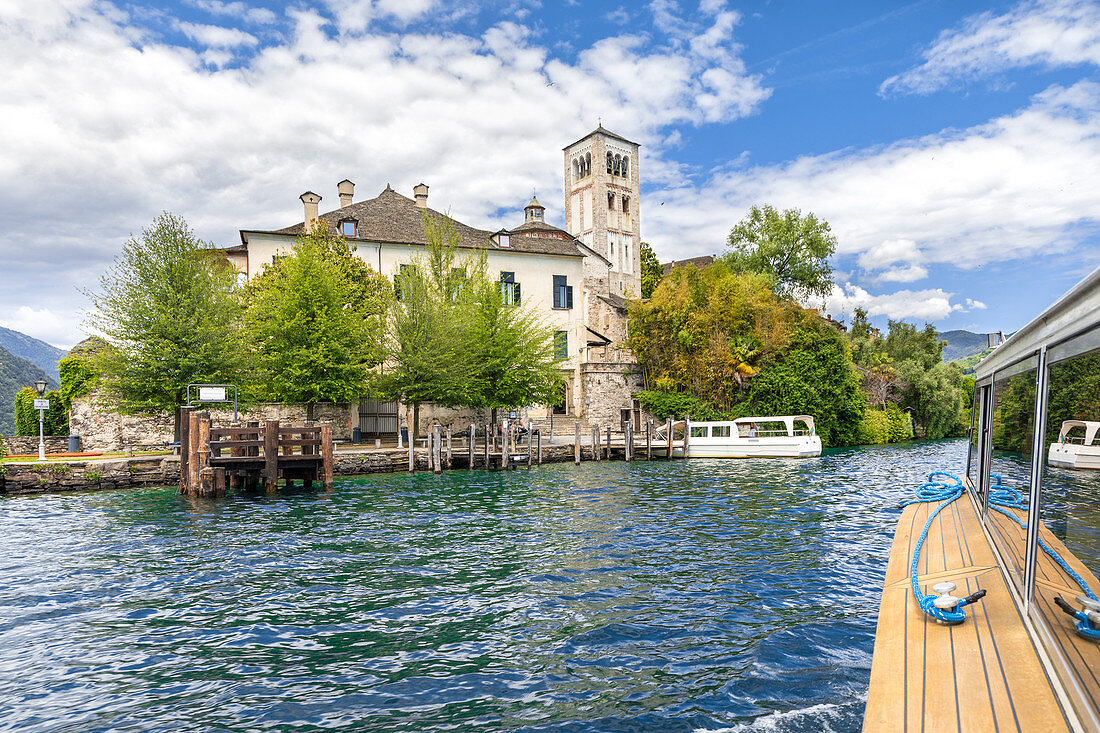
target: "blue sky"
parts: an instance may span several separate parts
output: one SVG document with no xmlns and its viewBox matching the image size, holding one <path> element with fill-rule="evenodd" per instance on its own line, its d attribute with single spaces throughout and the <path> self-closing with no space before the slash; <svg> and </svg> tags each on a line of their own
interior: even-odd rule
<svg viewBox="0 0 1100 733">
<path fill-rule="evenodd" d="M 643 144 L 641 230 L 663 261 L 723 251 L 725 235 L 754 203 L 799 208 L 829 220 L 838 238 L 833 295 L 817 306 L 841 318 L 863 305 L 881 325 L 889 317 L 977 331 L 1015 330 L 1100 263 L 1097 226 L 1100 219 L 1100 5 L 1096 2 L 747 2 L 655 0 L 645 3 L 514 0 L 476 3 L 439 0 L 321 0 L 308 4 L 213 0 L 143 3 L 60 0 L 45 4 L 0 2 L 0 59 L 11 72 L 0 78 L 0 265 L 0 323 L 66 347 L 80 340 L 83 297 L 126 240 L 164 209 L 183 215 L 203 238 L 221 246 L 238 243 L 237 229 L 281 227 L 302 219 L 298 194 L 308 189 L 322 194 L 322 211 L 335 206 L 337 180 L 355 180 L 357 199 L 375 195 L 388 183 L 407 195 L 421 180 L 431 186 L 430 205 L 485 228 L 515 224 L 534 189 L 552 222 L 562 223 L 561 147 L 590 131 L 597 122 Z"/>
</svg>

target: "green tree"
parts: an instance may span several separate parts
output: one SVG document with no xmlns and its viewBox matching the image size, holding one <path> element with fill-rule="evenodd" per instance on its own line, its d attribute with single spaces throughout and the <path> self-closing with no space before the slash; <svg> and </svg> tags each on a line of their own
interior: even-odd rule
<svg viewBox="0 0 1100 733">
<path fill-rule="evenodd" d="M 553 331 L 541 323 L 537 315 L 523 306 L 506 303 L 498 283 L 483 278 L 479 284 L 469 286 L 474 297 L 471 304 L 474 316 L 467 342 L 473 346 L 475 388 L 470 402 L 471 406 L 489 408 L 496 423 L 496 409 L 550 403 L 557 398 L 563 377 L 556 357 Z"/>
<path fill-rule="evenodd" d="M 238 381 L 242 368 L 242 352 L 238 328 L 239 309 L 235 295 L 236 273 L 224 258 L 207 243 L 200 241 L 182 218 L 164 212 L 137 238 L 129 238 L 111 267 L 101 278 L 99 291 L 85 291 L 92 305 L 86 326 L 104 335 L 112 348 L 99 350 L 94 361 L 107 396 L 120 412 L 156 414 L 171 410 L 178 411 L 189 383 L 230 383 Z"/>
<path fill-rule="evenodd" d="M 38 396 L 36 390 L 30 387 L 25 387 L 17 393 L 15 402 L 16 434 L 22 436 L 37 436 L 39 432 L 39 410 L 34 408 L 33 403 Z M 49 436 L 63 436 L 69 434 L 68 413 L 68 407 L 57 390 L 52 390 L 45 393 L 44 398 L 50 400 L 50 409 L 46 410 L 43 416 L 43 434 Z"/>
<path fill-rule="evenodd" d="M 640 261 L 641 297 L 647 299 L 651 297 L 654 290 L 663 276 L 663 269 L 656 256 L 647 242 L 641 242 L 639 251 Z"/>
<path fill-rule="evenodd" d="M 727 242 L 731 250 L 725 257 L 726 262 L 738 272 L 759 272 L 772 278 L 776 292 L 786 297 L 797 296 L 825 296 L 830 292 L 832 271 L 826 259 L 835 252 L 837 242 L 828 223 L 818 219 L 812 212 L 803 217 L 798 209 L 789 209 L 779 212 L 770 205 L 752 207 L 747 216 L 731 230 Z"/>
<path fill-rule="evenodd" d="M 254 372 L 253 396 L 267 400 L 305 404 L 311 420 L 316 402 L 353 402 L 372 391 L 374 368 L 382 361 L 384 317 L 388 306 L 389 283 L 353 254 L 345 240 L 317 227 L 297 239 L 290 253 L 267 267 L 246 286 L 244 328 Z"/>
</svg>

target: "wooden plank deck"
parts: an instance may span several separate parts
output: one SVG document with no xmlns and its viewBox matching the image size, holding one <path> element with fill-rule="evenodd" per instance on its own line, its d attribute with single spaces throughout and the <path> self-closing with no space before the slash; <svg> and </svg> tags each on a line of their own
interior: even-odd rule
<svg viewBox="0 0 1100 733">
<path fill-rule="evenodd" d="M 955 595 L 966 596 L 983 587 L 988 595 L 966 608 L 966 622 L 950 627 L 936 622 L 921 611 L 912 595 L 909 574 L 912 551 L 928 515 L 938 504 L 917 504 L 905 508 L 897 528 L 884 582 L 864 725 L 864 731 L 912 730 L 917 731 L 1048 731 L 1069 730 L 1067 723 L 997 564 L 969 497 L 963 496 L 944 509 L 933 523 L 920 556 L 917 576 L 926 594 L 934 584 L 949 579 L 958 585 Z"/>
</svg>

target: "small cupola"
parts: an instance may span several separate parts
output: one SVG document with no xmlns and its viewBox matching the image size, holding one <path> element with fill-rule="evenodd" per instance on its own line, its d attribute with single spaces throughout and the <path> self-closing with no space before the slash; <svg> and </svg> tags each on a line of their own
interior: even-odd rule
<svg viewBox="0 0 1100 733">
<path fill-rule="evenodd" d="M 531 201 L 525 208 L 525 223 L 540 222 L 544 222 L 544 214 L 545 208 L 540 204 L 534 195 Z"/>
</svg>

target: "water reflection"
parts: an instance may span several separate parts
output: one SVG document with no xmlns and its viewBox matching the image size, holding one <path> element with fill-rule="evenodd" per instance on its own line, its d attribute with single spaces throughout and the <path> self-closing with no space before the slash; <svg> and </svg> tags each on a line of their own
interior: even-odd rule
<svg viewBox="0 0 1100 733">
<path fill-rule="evenodd" d="M 544 467 L 530 472 L 379 476 L 340 481 L 331 495 L 303 490 L 195 502 L 164 489 L 0 500 L 0 571 L 0 730 L 319 730 L 345 728 L 376 731 L 569 730 L 690 731 L 754 723 L 772 730 L 859 730 L 867 687 L 879 595 L 900 501 L 933 469 L 964 470 L 965 444 L 954 442 L 840 451 L 806 461 L 696 461 Z"/>
</svg>

